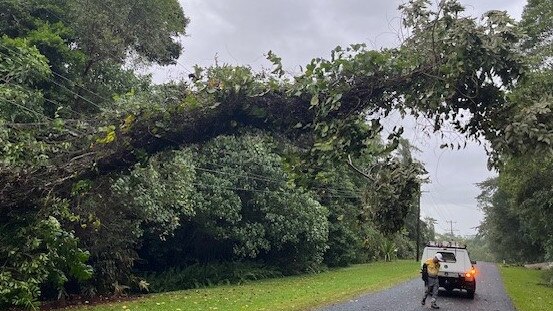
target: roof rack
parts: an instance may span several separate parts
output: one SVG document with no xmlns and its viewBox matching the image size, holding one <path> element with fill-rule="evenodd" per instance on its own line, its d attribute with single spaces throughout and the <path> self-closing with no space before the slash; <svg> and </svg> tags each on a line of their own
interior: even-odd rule
<svg viewBox="0 0 553 311">
<path fill-rule="evenodd" d="M 429 241 L 426 245 L 426 246 L 433 247 L 452 248 L 457 248 L 466 249 L 466 244 L 462 244 L 458 242 L 454 241 Z"/>
</svg>

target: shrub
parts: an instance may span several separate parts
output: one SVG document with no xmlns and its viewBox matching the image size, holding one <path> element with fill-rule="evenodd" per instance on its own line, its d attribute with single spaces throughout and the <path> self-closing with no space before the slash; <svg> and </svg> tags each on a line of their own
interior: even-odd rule
<svg viewBox="0 0 553 311">
<path fill-rule="evenodd" d="M 37 300 L 41 293 L 40 289 L 41 285 L 47 284 L 59 291 L 63 291 L 63 286 L 71 276 L 78 280 L 83 280 L 89 278 L 92 272 L 89 266 L 85 264 L 89 255 L 78 247 L 78 241 L 71 232 L 64 230 L 56 217 L 52 216 L 47 216 L 43 218 L 30 216 L 25 210 L 21 209 L 11 212 L 0 214 L 0 261 L 2 265 L 0 269 L 0 309 L 9 306 L 16 306 L 30 309 L 37 306 Z M 59 208 L 61 210 L 67 207 L 64 202 L 57 202 L 55 209 Z"/>
<path fill-rule="evenodd" d="M 329 240 L 328 242 L 329 248 L 324 257 L 324 263 L 331 267 L 343 267 L 353 263 L 359 260 L 359 252 L 361 251 L 361 247 L 358 235 L 345 224 L 341 223 L 329 223 Z"/>
<path fill-rule="evenodd" d="M 150 292 L 160 292 L 180 290 L 218 285 L 227 284 L 239 284 L 244 282 L 269 278 L 281 277 L 283 274 L 279 269 L 272 267 L 256 263 L 242 262 L 219 262 L 221 263 L 195 264 L 183 267 L 170 268 L 162 272 L 147 274 L 144 276 L 148 282 Z"/>
</svg>

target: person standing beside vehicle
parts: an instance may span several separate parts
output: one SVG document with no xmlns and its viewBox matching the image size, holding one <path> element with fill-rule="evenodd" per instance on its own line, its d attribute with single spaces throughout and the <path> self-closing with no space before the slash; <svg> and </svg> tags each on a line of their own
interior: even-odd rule
<svg viewBox="0 0 553 311">
<path fill-rule="evenodd" d="M 437 253 L 434 257 L 428 259 L 424 264 L 426 266 L 427 280 L 425 283 L 425 292 L 421 304 L 425 306 L 426 298 L 430 295 L 432 296 L 431 301 L 431 308 L 435 309 L 439 309 L 436 303 L 439 285 L 438 275 L 440 267 L 440 262 L 444 261 L 441 253 Z M 423 273 L 425 269 L 423 266 Z"/>
</svg>

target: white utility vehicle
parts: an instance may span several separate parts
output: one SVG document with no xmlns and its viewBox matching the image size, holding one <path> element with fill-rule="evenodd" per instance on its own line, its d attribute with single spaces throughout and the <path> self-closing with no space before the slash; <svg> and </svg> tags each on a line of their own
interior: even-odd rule
<svg viewBox="0 0 553 311">
<path fill-rule="evenodd" d="M 474 266 L 476 262 L 470 260 L 466 245 L 461 245 L 455 242 L 429 242 L 423 252 L 421 260 L 421 267 L 427 259 L 434 257 L 437 253 L 441 253 L 444 261 L 440 263 L 441 267 L 438 275 L 439 281 L 439 285 L 449 292 L 456 288 L 466 290 L 469 298 L 473 299 L 476 288 L 476 270 Z"/>
</svg>

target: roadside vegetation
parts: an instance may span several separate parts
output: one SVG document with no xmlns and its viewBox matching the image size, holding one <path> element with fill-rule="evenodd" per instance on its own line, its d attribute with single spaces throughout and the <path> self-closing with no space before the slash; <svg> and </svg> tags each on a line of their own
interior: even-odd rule
<svg viewBox="0 0 553 311">
<path fill-rule="evenodd" d="M 179 38 L 186 34 L 189 19 L 177 0 L 0 0 L 0 281 L 0 310 L 14 307 L 37 309 L 41 300 L 92 299 L 100 295 L 119 295 L 201 287 L 279 276 L 300 275 L 353 264 L 414 257 L 417 227 L 422 241 L 434 239 L 433 223 L 419 219 L 418 204 L 426 171 L 413 153 L 417 149 L 401 136 L 404 130 L 398 126 L 383 136 L 383 120 L 392 112 L 427 119 L 432 131 L 460 132 L 454 142 L 444 143 L 443 148 L 463 148 L 462 139 L 484 141 L 488 148 L 490 167 L 500 170 L 499 181 L 486 182 L 481 202 L 486 218 L 482 229 L 498 259 L 513 253 L 511 260 L 539 260 L 553 257 L 551 193 L 553 140 L 551 50 L 551 27 L 539 21 L 551 21 L 551 1 L 531 0 L 520 25 L 501 11 L 490 11 L 481 19 L 465 16 L 464 9 L 457 0 L 442 0 L 438 9 L 425 0 L 413 0 L 400 7 L 407 36 L 397 48 L 373 50 L 362 44 L 334 48 L 329 59 L 314 59 L 294 78 L 284 72 L 280 57 L 269 51 L 266 59 L 273 69 L 255 73 L 250 67 L 218 64 L 208 68 L 198 68 L 178 81 L 158 84 L 128 67 L 175 65 L 182 51 Z M 323 288 L 304 299 L 336 299 Z M 343 297 L 367 288 L 343 288 Z M 408 275 L 406 267 L 397 278 Z M 290 287 L 290 293 L 303 291 Z"/>
<path fill-rule="evenodd" d="M 544 271 L 528 269 L 521 267 L 501 266 L 500 270 L 506 290 L 515 306 L 518 311 L 546 311 L 553 310 L 553 286 L 547 285 L 543 277 Z"/>
<path fill-rule="evenodd" d="M 93 307 L 84 307 L 77 310 L 109 311 L 114 310 L 224 310 L 232 311 L 237 310 L 305 310 L 311 307 L 318 306 L 353 297 L 358 294 L 384 289 L 403 281 L 409 279 L 418 274 L 419 264 L 413 261 L 395 261 L 356 265 L 316 274 L 278 278 L 267 280 L 255 281 L 240 285 L 220 286 L 215 287 L 150 295 L 135 301 L 130 301 Z"/>
<path fill-rule="evenodd" d="M 553 220 L 553 159 L 551 152 L 538 153 L 526 152 L 537 146 L 527 144 L 515 153 L 506 153 L 503 157 L 498 176 L 479 183 L 482 192 L 477 199 L 485 217 L 479 229 L 480 244 L 488 247 L 491 253 L 498 262 L 519 263 L 531 263 L 547 261 L 553 261 Z M 526 102 L 521 109 L 528 115 L 520 119 L 530 118 L 537 127 L 550 127 L 553 122 L 552 102 L 553 74 L 553 2 L 544 0 L 531 0 L 525 8 L 520 25 L 527 36 L 522 45 L 527 57 L 528 74 L 508 95 L 513 102 Z M 538 135 L 540 140 L 545 139 L 546 144 L 550 144 L 552 137 Z M 518 126 L 518 121 L 511 126 Z M 538 112 L 537 116 L 531 111 Z"/>
</svg>

